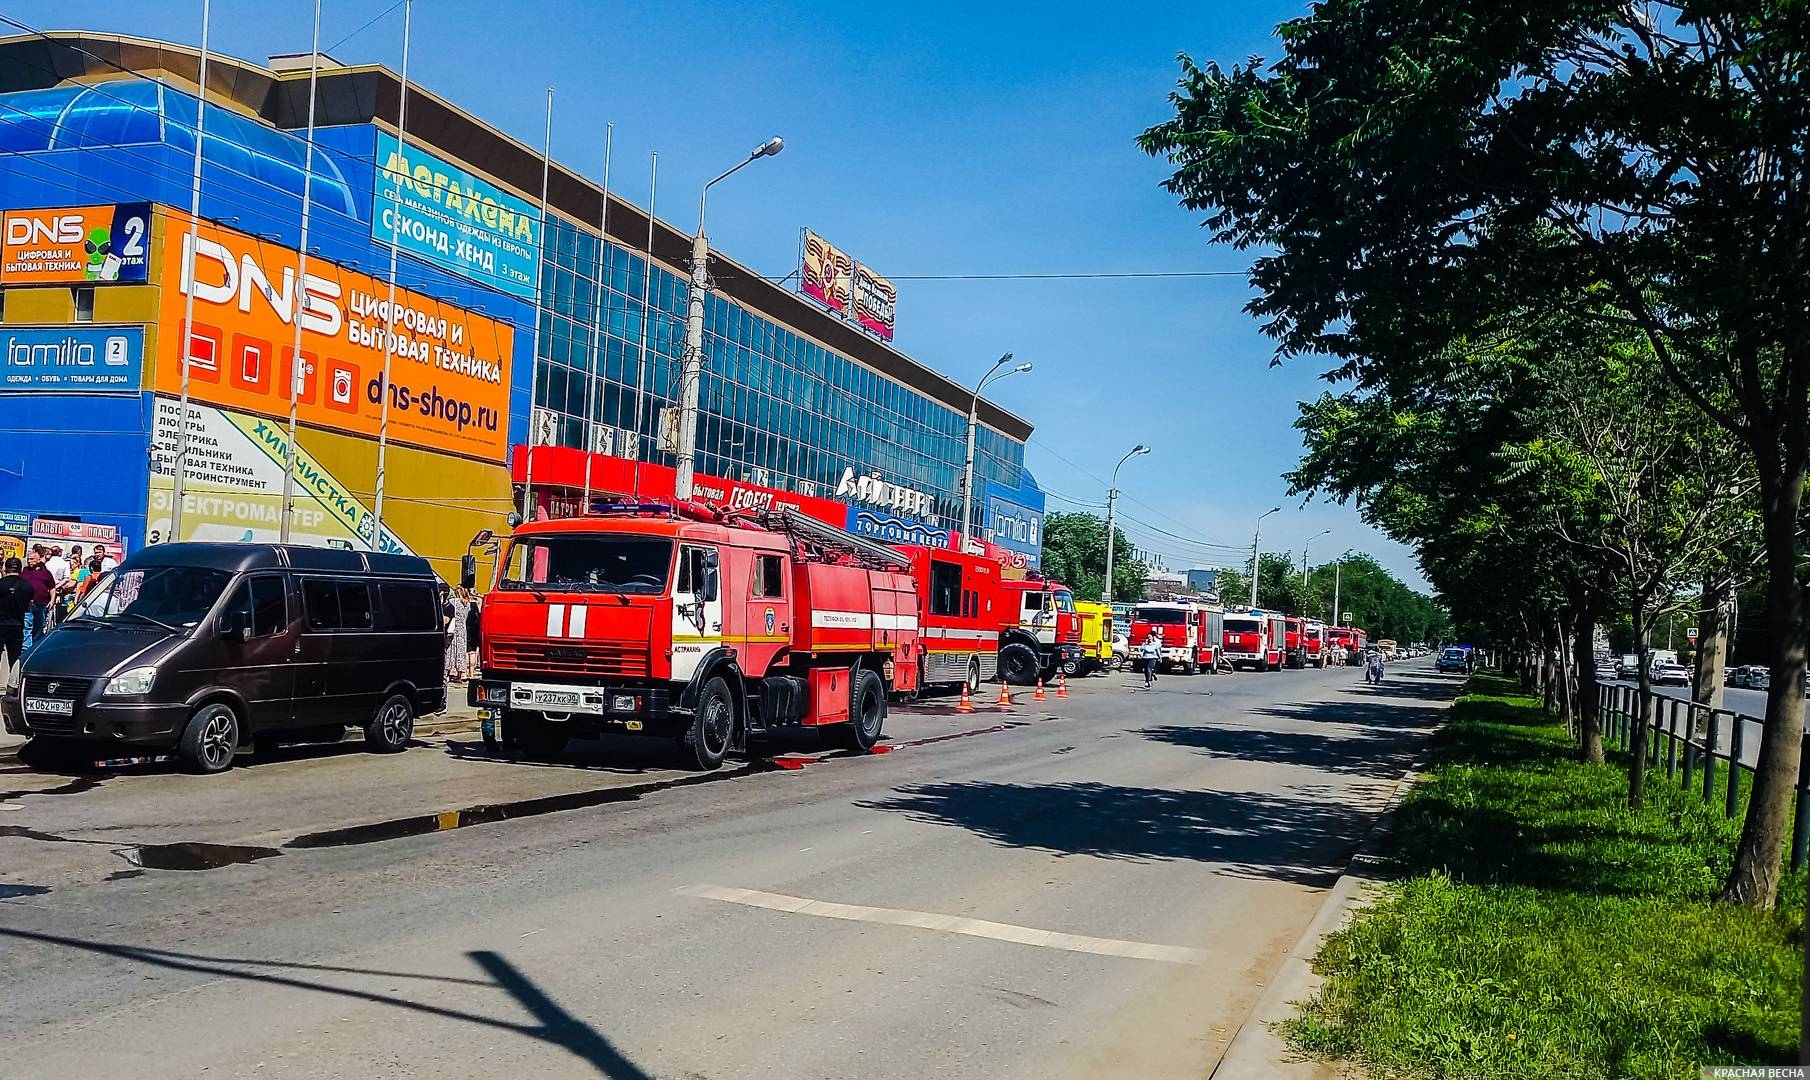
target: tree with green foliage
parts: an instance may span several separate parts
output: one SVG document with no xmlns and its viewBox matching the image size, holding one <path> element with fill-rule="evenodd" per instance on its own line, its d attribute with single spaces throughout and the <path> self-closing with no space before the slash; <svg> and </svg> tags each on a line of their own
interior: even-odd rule
<svg viewBox="0 0 1810 1080">
<path fill-rule="evenodd" d="M 1068 586 L 1078 600 L 1099 601 L 1104 593 L 1106 553 L 1106 523 L 1100 516 L 1084 512 L 1056 512 L 1045 516 L 1041 573 Z M 1130 558 L 1131 544 L 1123 531 L 1115 526 L 1114 597 L 1122 602 L 1143 597 L 1148 571 L 1145 565 Z"/>
<path fill-rule="evenodd" d="M 1205 211 L 1217 241 L 1265 250 L 1251 271 L 1260 295 L 1251 305 L 1279 344 L 1279 355 L 1328 354 L 1364 386 L 1416 387 L 1424 357 L 1493 315 L 1578 305 L 1588 292 L 1601 289 L 1646 343 L 1667 380 L 1745 449 L 1756 476 L 1766 560 L 1774 680 L 1749 812 L 1725 896 L 1764 907 L 1775 899 L 1805 717 L 1801 685 L 1810 648 L 1810 610 L 1805 602 L 1803 509 L 1810 462 L 1810 25 L 1800 0 L 1709 0 L 1705 3 L 1537 2 L 1505 5 L 1477 0 L 1325 0 L 1279 30 L 1283 58 L 1222 69 L 1185 61 L 1173 119 L 1143 133 L 1142 146 L 1177 165 L 1168 187 L 1189 207 Z M 1530 249 L 1528 224 L 1547 231 Z"/>
</svg>

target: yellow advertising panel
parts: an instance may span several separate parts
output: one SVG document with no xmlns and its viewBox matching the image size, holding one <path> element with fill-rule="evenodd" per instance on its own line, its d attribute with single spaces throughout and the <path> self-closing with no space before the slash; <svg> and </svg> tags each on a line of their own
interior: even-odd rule
<svg viewBox="0 0 1810 1080">
<path fill-rule="evenodd" d="M 291 541 L 300 544 L 411 553 L 428 557 L 445 580 L 458 580 L 458 561 L 479 529 L 503 531 L 512 496 L 505 468 L 397 445 L 388 450 L 383 536 L 377 539 L 373 512 L 376 444 L 368 438 L 298 427 Z M 149 544 L 171 539 L 190 541 L 276 542 L 281 534 L 287 434 L 285 421 L 201 404 L 190 404 L 182 536 L 170 537 L 174 468 L 177 447 L 179 403 L 159 396 L 155 431 L 156 465 L 150 480 Z"/>
<path fill-rule="evenodd" d="M 375 437 L 382 423 L 386 332 L 392 335 L 388 419 L 389 441 L 500 463 L 505 462 L 513 327 L 400 287 L 391 307 L 387 282 L 311 257 L 299 282 L 300 257 L 296 251 L 220 225 L 201 224 L 190 252 L 189 217 L 171 210 L 163 232 L 162 283 L 155 389 L 174 396 L 180 391 L 183 341 L 188 343 L 191 399 L 253 414 L 288 417 L 292 383 L 300 422 Z M 194 326 L 183 332 L 184 305 L 193 292 Z M 296 320 L 301 324 L 301 365 L 293 359 Z"/>
</svg>

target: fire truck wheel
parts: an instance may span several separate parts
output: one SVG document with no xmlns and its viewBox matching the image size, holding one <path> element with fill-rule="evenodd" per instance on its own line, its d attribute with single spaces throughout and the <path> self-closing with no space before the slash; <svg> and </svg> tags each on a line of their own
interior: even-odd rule
<svg viewBox="0 0 1810 1080">
<path fill-rule="evenodd" d="M 966 680 L 967 688 L 971 694 L 979 692 L 981 684 L 981 665 L 979 656 L 971 658 Z"/>
<path fill-rule="evenodd" d="M 846 748 L 866 752 L 878 742 L 882 732 L 886 711 L 884 688 L 878 675 L 869 669 L 856 669 L 851 680 L 850 699 L 850 721 L 836 729 L 837 738 Z"/>
<path fill-rule="evenodd" d="M 1191 660 L 1186 663 L 1184 671 L 1186 675 L 1191 676 L 1197 675 L 1199 671 L 1199 665 L 1197 661 Z"/>
<path fill-rule="evenodd" d="M 680 748 L 687 763 L 702 771 L 710 771 L 720 766 L 728 750 L 735 724 L 734 709 L 728 685 L 720 678 L 712 678 L 705 685 L 699 697 L 692 723 L 679 738 Z"/>
<path fill-rule="evenodd" d="M 542 759 L 555 757 L 564 751 L 569 741 L 569 733 L 562 727 L 556 727 L 544 719 L 519 713 L 510 713 L 504 720 L 505 740 L 530 758 Z"/>
<path fill-rule="evenodd" d="M 1081 665 L 1079 660 L 1072 659 L 1065 662 L 1061 665 L 1061 671 L 1066 676 L 1073 677 L 1079 675 Z"/>
<path fill-rule="evenodd" d="M 998 665 L 1003 678 L 1010 684 L 1024 686 L 1035 684 L 1039 674 L 1039 666 L 1037 654 L 1028 646 L 1022 643 L 1011 643 L 1001 650 Z"/>
</svg>

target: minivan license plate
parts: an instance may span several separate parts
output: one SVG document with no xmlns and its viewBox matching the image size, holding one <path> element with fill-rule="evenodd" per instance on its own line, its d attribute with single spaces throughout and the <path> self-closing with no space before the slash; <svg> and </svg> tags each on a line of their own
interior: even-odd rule
<svg viewBox="0 0 1810 1080">
<path fill-rule="evenodd" d="M 533 694 L 536 705 L 573 706 L 578 706 L 582 704 L 581 694 L 570 692 L 544 691 L 538 690 Z"/>
<path fill-rule="evenodd" d="M 52 698 L 39 698 L 27 697 L 24 704 L 25 711 L 54 715 L 73 716 L 74 704 L 72 700 Z"/>
</svg>

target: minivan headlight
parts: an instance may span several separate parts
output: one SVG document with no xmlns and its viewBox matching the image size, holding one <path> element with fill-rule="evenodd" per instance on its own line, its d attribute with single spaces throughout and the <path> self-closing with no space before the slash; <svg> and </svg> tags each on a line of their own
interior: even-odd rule
<svg viewBox="0 0 1810 1080">
<path fill-rule="evenodd" d="M 105 695 L 140 695 L 150 692 L 156 673 L 156 667 L 145 666 L 128 670 L 110 679 L 104 690 Z"/>
</svg>

